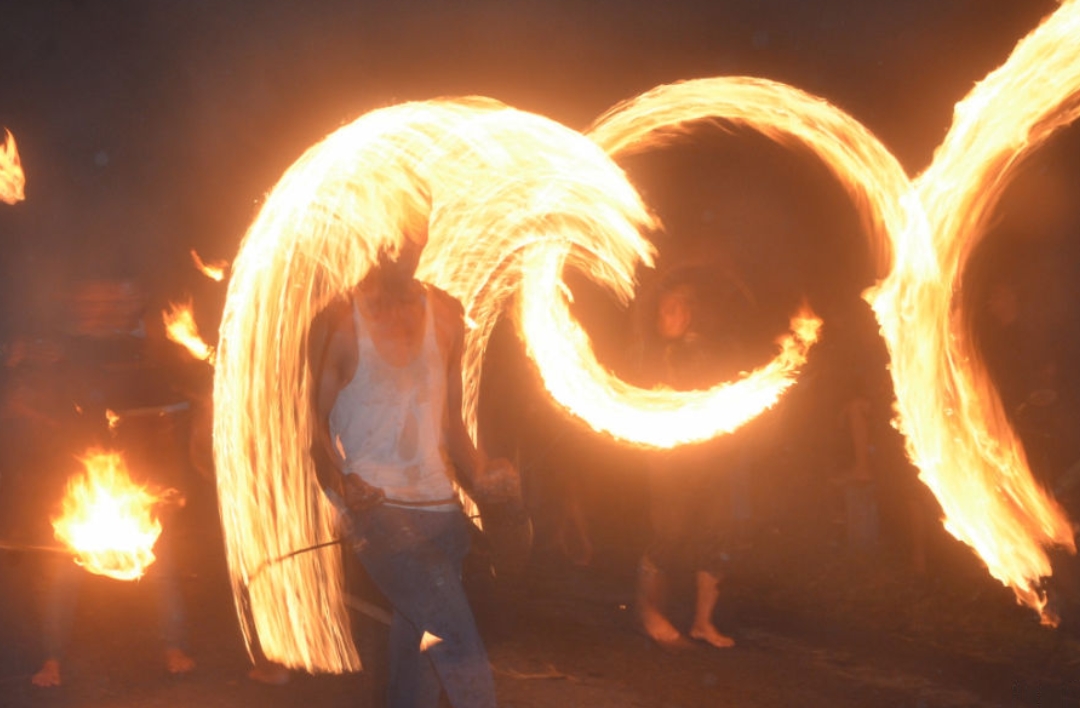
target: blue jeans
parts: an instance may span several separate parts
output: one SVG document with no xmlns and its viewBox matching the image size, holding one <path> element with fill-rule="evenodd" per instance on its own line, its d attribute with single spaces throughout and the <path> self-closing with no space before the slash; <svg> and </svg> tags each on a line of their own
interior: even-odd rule
<svg viewBox="0 0 1080 708">
<path fill-rule="evenodd" d="M 392 604 L 393 612 L 389 635 L 389 705 L 393 708 L 424 708 L 438 706 L 441 685 L 453 708 L 494 708 L 496 704 L 493 679 L 488 659 L 463 587 L 461 577 L 462 563 L 469 549 L 468 522 L 461 510 L 435 511 L 381 505 L 352 515 L 354 549 L 371 578 Z M 422 652 L 420 644 L 425 632 L 439 640 Z"/>
</svg>

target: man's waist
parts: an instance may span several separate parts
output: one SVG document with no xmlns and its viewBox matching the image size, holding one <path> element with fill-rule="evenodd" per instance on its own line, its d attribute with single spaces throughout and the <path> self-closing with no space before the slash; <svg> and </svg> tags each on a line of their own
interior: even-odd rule
<svg viewBox="0 0 1080 708">
<path fill-rule="evenodd" d="M 406 508 L 415 508 L 436 510 L 445 509 L 451 509 L 460 506 L 460 501 L 456 496 L 452 496 L 441 499 L 421 500 L 414 500 L 398 499 L 388 496 L 383 499 L 383 503 L 389 506 L 396 506 Z"/>
<path fill-rule="evenodd" d="M 385 502 L 400 505 L 436 505 L 456 502 L 457 498 L 450 478 L 443 468 L 420 471 L 418 475 L 412 476 L 408 474 L 407 470 L 399 467 L 371 466 L 359 466 L 348 470 L 348 474 L 354 474 L 366 483 L 381 490 L 385 496 Z"/>
</svg>

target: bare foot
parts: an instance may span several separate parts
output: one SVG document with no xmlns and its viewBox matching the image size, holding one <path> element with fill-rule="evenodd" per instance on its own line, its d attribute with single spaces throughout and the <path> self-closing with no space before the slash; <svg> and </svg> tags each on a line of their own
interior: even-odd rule
<svg viewBox="0 0 1080 708">
<path fill-rule="evenodd" d="M 291 675 L 288 668 L 275 662 L 267 660 L 262 660 L 257 662 L 253 668 L 249 671 L 248 676 L 251 679 L 269 685 L 283 685 L 289 682 Z"/>
<path fill-rule="evenodd" d="M 713 626 L 711 624 L 702 626 L 695 626 L 691 628 L 690 636 L 695 639 L 706 642 L 716 648 L 729 648 L 735 646 L 734 639 L 721 633 Z"/>
<path fill-rule="evenodd" d="M 661 614 L 654 611 L 643 611 L 640 616 L 643 628 L 646 634 L 662 649 L 669 652 L 678 652 L 692 648 L 692 643 Z"/>
<path fill-rule="evenodd" d="M 168 648 L 165 652 L 166 669 L 172 674 L 181 674 L 191 672 L 195 667 L 195 663 L 193 659 L 180 649 L 176 648 Z"/>
<path fill-rule="evenodd" d="M 33 684 L 40 687 L 46 687 L 59 686 L 61 683 L 59 662 L 55 659 L 47 659 L 37 673 L 33 674 L 32 681 Z"/>
</svg>

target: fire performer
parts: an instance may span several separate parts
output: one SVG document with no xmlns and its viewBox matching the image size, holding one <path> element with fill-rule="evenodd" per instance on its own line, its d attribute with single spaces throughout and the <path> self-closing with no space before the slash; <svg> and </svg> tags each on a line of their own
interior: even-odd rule
<svg viewBox="0 0 1080 708">
<path fill-rule="evenodd" d="M 734 646 L 734 640 L 717 629 L 713 622 L 724 564 L 725 523 L 730 515 L 731 497 L 724 469 L 718 469 L 726 455 L 719 454 L 731 441 L 724 440 L 657 453 L 648 469 L 652 538 L 638 565 L 637 614 L 645 633 L 664 650 L 676 651 L 693 646 L 665 615 L 666 587 L 673 572 L 692 568 L 696 594 L 694 617 L 689 635 L 718 649 Z M 700 309 L 696 287 L 678 270 L 661 282 L 654 322 L 655 332 L 660 341 L 654 366 L 641 362 L 659 376 L 658 384 L 684 390 L 707 387 L 714 372 L 700 329 Z"/>
<path fill-rule="evenodd" d="M 427 238 L 427 221 L 406 229 L 404 244 L 396 256 L 385 252 L 363 281 L 316 316 L 309 337 L 309 354 L 315 383 L 314 402 L 319 428 L 312 450 L 321 484 L 347 518 L 358 559 L 393 606 L 389 640 L 389 706 L 437 706 L 441 689 L 455 708 L 496 706 L 494 684 L 487 654 L 461 582 L 462 563 L 469 547 L 468 524 L 454 489 L 455 481 L 479 501 L 496 501 L 516 485 L 516 472 L 506 460 L 490 460 L 473 444 L 461 416 L 461 355 L 464 332 L 463 307 L 449 295 L 415 279 L 415 270 Z"/>
<path fill-rule="evenodd" d="M 170 385 L 160 386 L 156 361 L 143 324 L 147 294 L 134 279 L 80 281 L 69 294 L 71 320 L 65 346 L 61 379 L 52 385 L 62 387 L 62 398 L 75 401 L 80 414 L 64 420 L 71 447 L 90 450 L 80 458 L 87 474 L 70 479 L 62 513 L 52 520 L 59 539 L 61 523 L 70 520 L 70 509 L 83 506 L 71 499 L 72 480 L 87 480 L 79 489 L 110 487 L 118 476 L 145 493 L 145 504 L 154 504 L 154 516 L 169 528 L 177 523 L 184 496 L 176 490 L 185 487 L 186 468 L 176 444 L 187 404 Z M 138 574 L 156 606 L 156 622 L 163 651 L 164 666 L 170 674 L 185 674 L 196 668 L 188 647 L 186 607 L 181 589 L 175 536 L 167 532 L 162 538 L 155 535 L 149 545 L 154 551 Z M 43 595 L 42 639 L 45 659 L 31 681 L 41 687 L 58 686 L 87 572 L 108 572 L 79 567 L 70 557 L 56 557 Z M 114 446 L 125 451 L 123 455 L 103 450 Z M 129 477 L 132 472 L 144 479 L 138 485 Z"/>
</svg>

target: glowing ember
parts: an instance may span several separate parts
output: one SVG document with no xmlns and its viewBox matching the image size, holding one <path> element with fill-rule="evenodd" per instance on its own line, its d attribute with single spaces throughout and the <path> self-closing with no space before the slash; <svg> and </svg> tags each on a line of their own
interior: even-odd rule
<svg viewBox="0 0 1080 708">
<path fill-rule="evenodd" d="M 212 347 L 203 341 L 198 332 L 193 313 L 191 303 L 180 305 L 170 302 L 170 309 L 162 314 L 168 338 L 184 347 L 189 353 L 197 359 L 212 363 L 214 351 Z"/>
<path fill-rule="evenodd" d="M 105 413 L 107 421 L 108 428 L 110 431 L 114 431 L 118 425 L 120 421 L 120 416 L 110 409 L 106 409 Z"/>
<path fill-rule="evenodd" d="M 69 481 L 60 516 L 52 521 L 56 538 L 72 549 L 79 564 L 91 572 L 123 580 L 138 579 L 155 559 L 152 549 L 163 527 L 154 515 L 154 508 L 161 500 L 144 488 L 132 483 L 121 453 L 95 450 L 81 460 L 87 470 Z"/>
<path fill-rule="evenodd" d="M 223 261 L 218 261 L 209 263 L 205 263 L 194 249 L 190 251 L 194 263 L 198 270 L 208 277 L 216 281 L 221 282 L 224 278 L 228 263 Z"/>
<path fill-rule="evenodd" d="M 8 204 L 14 204 L 25 199 L 24 189 L 25 185 L 25 178 L 17 148 L 15 139 L 9 130 L 5 129 L 6 137 L 4 143 L 0 145 L 0 200 Z"/>
<path fill-rule="evenodd" d="M 586 335 L 569 314 L 563 268 L 576 268 L 626 303 L 633 294 L 635 268 L 651 265 L 652 247 L 640 234 L 660 227 L 611 158 L 687 136 L 694 121 L 717 120 L 748 126 L 777 141 L 800 143 L 823 160 L 861 211 L 883 280 L 867 293 L 890 351 L 899 418 L 911 457 L 945 509 L 947 528 L 979 552 L 993 574 L 1034 607 L 1042 606 L 1037 582 L 1051 572 L 1043 548 L 1050 544 L 1073 545 L 1063 514 L 1034 482 L 962 326 L 964 317 L 953 298 L 964 263 L 1019 158 L 1080 112 L 1079 0 L 1069 0 L 957 108 L 956 122 L 930 169 L 913 184 L 893 156 L 859 123 L 821 99 L 773 82 L 749 78 L 705 79 L 661 87 L 611 111 L 585 137 L 550 121 L 481 99 L 404 104 L 369 113 L 310 149 L 281 177 L 243 241 L 229 285 L 215 375 L 215 457 L 230 572 L 237 600 L 246 589 L 254 627 L 268 658 L 308 670 L 341 671 L 359 667 L 342 599 L 340 557 L 331 548 L 292 556 L 292 551 L 330 541 L 336 533 L 334 513 L 319 491 L 308 451 L 314 425 L 308 405 L 312 383 L 305 364 L 307 327 L 319 309 L 363 278 L 381 249 L 395 253 L 409 224 L 428 220 L 431 235 L 417 274 L 462 300 L 468 323 L 463 376 L 466 421 L 474 432 L 480 368 L 488 339 L 510 296 L 518 296 L 518 325 L 548 389 L 557 400 L 599 430 L 642 445 L 669 446 L 730 431 L 772 404 L 792 382 L 821 324 L 810 312 L 797 313 L 775 359 L 747 376 L 705 392 L 641 391 L 615 379 L 596 362 Z"/>
</svg>

